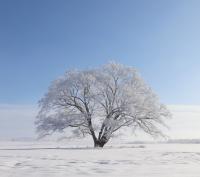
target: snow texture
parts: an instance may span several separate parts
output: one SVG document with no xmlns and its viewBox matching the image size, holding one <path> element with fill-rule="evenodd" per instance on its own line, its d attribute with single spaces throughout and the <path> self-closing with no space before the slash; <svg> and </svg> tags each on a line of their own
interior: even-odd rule
<svg viewBox="0 0 200 177">
<path fill-rule="evenodd" d="M 137 177 L 199 177 L 200 171 L 200 144 L 155 144 L 135 145 L 129 144 L 118 146 L 108 146 L 103 149 L 94 149 L 89 147 L 79 146 L 69 146 L 64 143 L 36 142 L 1 142 L 0 159 L 0 177 L 42 177 L 46 176 L 51 177 L 77 177 L 82 176 L 113 177 L 111 176 L 120 177 L 124 176 Z"/>
</svg>

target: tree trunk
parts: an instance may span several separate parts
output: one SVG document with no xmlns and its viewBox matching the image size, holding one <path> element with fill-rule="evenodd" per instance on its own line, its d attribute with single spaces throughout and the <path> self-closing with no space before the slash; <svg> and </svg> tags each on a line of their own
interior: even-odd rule
<svg viewBox="0 0 200 177">
<path fill-rule="evenodd" d="M 94 142 L 94 147 L 96 148 L 100 147 L 103 148 L 103 147 L 106 143 L 106 142 L 99 140 L 98 140 Z"/>
</svg>

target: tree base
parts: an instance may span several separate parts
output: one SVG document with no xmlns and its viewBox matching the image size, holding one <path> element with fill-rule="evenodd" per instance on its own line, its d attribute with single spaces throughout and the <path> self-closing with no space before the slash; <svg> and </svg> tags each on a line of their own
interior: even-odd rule
<svg viewBox="0 0 200 177">
<path fill-rule="evenodd" d="M 94 143 L 94 147 L 97 148 L 103 148 L 106 143 L 104 142 L 98 141 Z"/>
</svg>

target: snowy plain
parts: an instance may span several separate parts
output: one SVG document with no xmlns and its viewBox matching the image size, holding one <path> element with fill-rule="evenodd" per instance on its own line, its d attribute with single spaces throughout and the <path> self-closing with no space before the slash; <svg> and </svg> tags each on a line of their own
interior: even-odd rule
<svg viewBox="0 0 200 177">
<path fill-rule="evenodd" d="M 23 107 L 0 105 L 0 155 L 0 177 L 60 177 L 91 177 L 95 176 L 100 177 L 182 177 L 200 177 L 200 144 L 132 144 L 132 141 L 150 140 L 140 133 L 136 136 L 126 136 L 126 141 L 122 144 L 120 139 L 113 140 L 102 149 L 92 149 L 92 142 L 82 142 L 82 139 L 71 142 L 67 140 L 58 142 L 54 141 L 31 141 L 26 138 L 16 138 L 24 136 L 32 137 L 35 131 L 34 122 L 36 113 L 36 109 L 28 106 Z M 199 119 L 200 115 L 200 106 L 177 106 L 168 106 L 173 114 L 173 119 L 166 121 L 170 128 L 166 133 L 171 139 L 196 139 L 200 140 L 200 123 Z M 8 137 L 14 137 L 12 141 L 7 141 Z"/>
<path fill-rule="evenodd" d="M 64 142 L 20 142 L 2 141 L 0 144 L 0 177 L 42 177 L 46 176 L 51 177 L 77 177 L 84 176 L 91 177 L 95 176 L 102 177 L 110 177 L 114 176 L 120 177 L 124 176 L 131 177 L 200 177 L 200 144 L 133 144 L 109 145 L 102 149 L 93 149 L 92 147 L 80 146 L 76 145 L 72 146 Z"/>
</svg>

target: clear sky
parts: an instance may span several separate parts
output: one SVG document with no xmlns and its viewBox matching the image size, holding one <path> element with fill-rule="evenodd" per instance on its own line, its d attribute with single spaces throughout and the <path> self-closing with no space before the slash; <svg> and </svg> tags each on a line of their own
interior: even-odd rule
<svg viewBox="0 0 200 177">
<path fill-rule="evenodd" d="M 69 68 L 88 68 L 104 64 L 110 60 L 115 60 L 127 65 L 135 66 L 139 71 L 143 77 L 160 97 L 161 101 L 167 104 L 200 104 L 200 20 L 200 0 L 195 0 L 103 0 L 101 1 L 89 0 L 6 0 L 0 0 L 0 7 L 0 104 L 35 104 L 47 90 L 50 82 L 60 76 Z"/>
<path fill-rule="evenodd" d="M 51 81 L 63 74 L 67 69 L 76 68 L 89 68 L 105 64 L 111 60 L 115 60 L 123 64 L 135 67 L 160 98 L 162 102 L 168 105 L 176 105 L 175 110 L 171 108 L 175 116 L 174 122 L 170 123 L 175 127 L 172 131 L 177 130 L 176 137 L 187 137 L 186 134 L 191 137 L 195 137 L 199 135 L 200 126 L 199 121 L 200 110 L 198 106 L 191 109 L 183 106 L 179 109 L 180 105 L 196 105 L 200 105 L 200 0 L 103 0 L 99 1 L 95 0 L 0 0 L 0 123 L 0 138 L 30 136 L 34 136 L 34 120 L 37 113 L 37 101 L 44 95 Z M 188 117 L 193 120 L 189 122 Z"/>
</svg>

